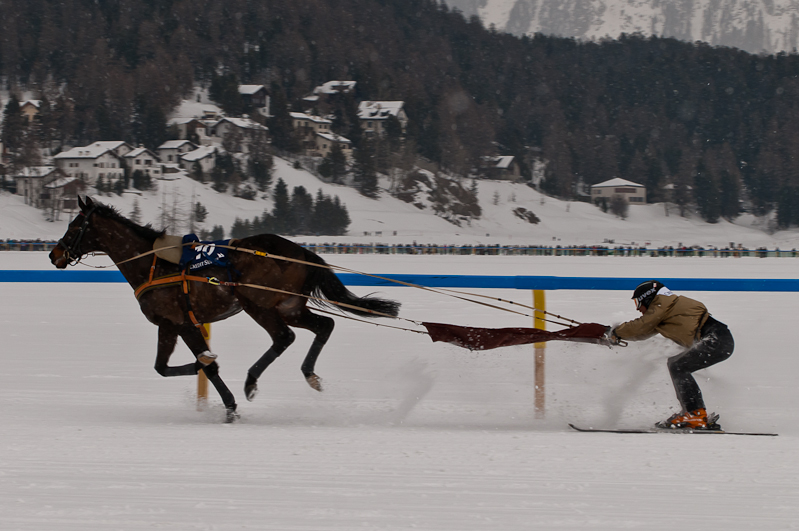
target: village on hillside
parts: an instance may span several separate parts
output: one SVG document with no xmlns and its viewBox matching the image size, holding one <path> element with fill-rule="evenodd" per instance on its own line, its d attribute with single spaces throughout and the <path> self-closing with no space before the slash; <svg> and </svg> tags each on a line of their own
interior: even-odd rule
<svg viewBox="0 0 799 531">
<path fill-rule="evenodd" d="M 202 182 L 215 180 L 221 166 L 230 165 L 233 159 L 246 170 L 245 177 L 234 182 L 233 194 L 253 199 L 257 193 L 247 181 L 253 176 L 256 188 L 265 191 L 271 177 L 258 175 L 271 170 L 271 155 L 292 156 L 284 149 L 288 136 L 294 143 L 292 153 L 303 158 L 304 166 L 320 177 L 336 183 L 357 165 L 357 150 L 350 139 L 333 131 L 341 98 L 351 98 L 355 91 L 356 81 L 328 81 L 303 98 L 303 112 L 273 108 L 273 99 L 264 85 L 237 85 L 241 107 L 250 113 L 232 117 L 209 97 L 209 91 L 199 87 L 173 111 L 167 122 L 169 139 L 152 149 L 117 139 L 103 139 L 84 146 L 61 146 L 56 150 L 42 148 L 31 158 L 36 164 L 16 164 L 1 142 L 3 188 L 24 198 L 24 203 L 43 210 L 50 219 L 58 219 L 59 213 L 76 209 L 76 195 L 84 193 L 121 193 L 130 188 L 141 190 L 152 189 L 157 181 L 170 181 L 183 174 Z M 357 101 L 357 134 L 378 141 L 393 137 L 402 140 L 408 124 L 404 101 L 365 101 Z M 617 178 L 593 186 L 580 193 L 602 208 L 624 216 L 627 205 L 646 204 L 646 188 L 640 184 Z M 513 155 L 482 156 L 469 176 L 474 178 L 522 181 L 521 164 Z M 13 114 L 28 125 L 36 123 L 44 109 L 42 100 L 17 101 L 12 97 L 5 107 L 4 119 Z M 438 172 L 441 168 L 416 155 L 408 168 L 425 178 Z M 266 124 L 282 111 L 289 131 L 271 131 Z M 396 196 L 410 195 L 400 184 Z M 541 161 L 525 161 L 528 166 L 542 166 Z M 529 184 L 536 186 L 538 179 L 532 179 Z M 225 184 L 217 191 L 227 191 Z"/>
</svg>

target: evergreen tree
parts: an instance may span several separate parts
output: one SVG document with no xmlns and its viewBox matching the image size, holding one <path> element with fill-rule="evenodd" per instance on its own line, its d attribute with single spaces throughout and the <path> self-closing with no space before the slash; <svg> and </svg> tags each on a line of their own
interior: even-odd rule
<svg viewBox="0 0 799 531">
<path fill-rule="evenodd" d="M 132 210 L 129 215 L 129 219 L 135 223 L 140 224 L 142 223 L 142 213 L 139 204 L 138 198 L 135 197 Z"/>
<path fill-rule="evenodd" d="M 273 229 L 276 234 L 295 234 L 292 224 L 292 214 L 287 185 L 283 179 L 279 178 L 273 190 L 273 209 L 271 213 L 274 224 Z"/>
<path fill-rule="evenodd" d="M 335 183 L 341 183 L 347 171 L 347 158 L 340 146 L 337 143 L 332 146 L 331 150 L 324 158 L 320 164 L 318 170 L 322 176 L 330 179 Z"/>
<path fill-rule="evenodd" d="M 20 110 L 19 100 L 12 94 L 6 105 L 3 113 L 2 130 L 2 134 L 0 138 L 4 147 L 10 155 L 11 163 L 13 169 L 19 167 L 21 153 L 27 127 L 26 121 Z"/>
<path fill-rule="evenodd" d="M 293 189 L 290 201 L 290 220 L 292 228 L 291 234 L 298 234 L 302 235 L 309 234 L 311 219 L 313 212 L 314 203 L 313 198 L 303 186 L 298 186 Z"/>
<path fill-rule="evenodd" d="M 356 150 L 354 159 L 353 174 L 355 185 L 359 192 L 366 197 L 375 198 L 378 196 L 378 182 L 375 162 L 374 143 L 369 140 L 365 140 L 362 144 L 361 149 Z"/>
<path fill-rule="evenodd" d="M 294 130 L 293 123 L 290 113 L 288 102 L 283 91 L 274 86 L 272 103 L 273 115 L 268 121 L 267 125 L 269 129 L 272 140 L 272 144 L 277 148 L 293 153 L 299 152 L 301 148 L 299 140 Z"/>
<path fill-rule="evenodd" d="M 721 201 L 717 182 L 713 175 L 708 171 L 704 163 L 700 161 L 696 171 L 694 181 L 697 206 L 702 217 L 706 221 L 710 223 L 714 223 L 718 222 L 721 212 Z"/>
<path fill-rule="evenodd" d="M 213 75 L 209 90 L 209 98 L 219 105 L 228 116 L 241 116 L 243 109 L 243 105 L 241 96 L 239 92 L 239 83 L 236 75 L 232 73 L 231 74 Z"/>
</svg>

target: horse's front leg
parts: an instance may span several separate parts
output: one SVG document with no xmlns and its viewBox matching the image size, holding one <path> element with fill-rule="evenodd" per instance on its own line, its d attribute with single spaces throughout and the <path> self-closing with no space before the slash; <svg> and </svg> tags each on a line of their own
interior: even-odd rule
<svg viewBox="0 0 799 531">
<path fill-rule="evenodd" d="M 176 345 L 178 334 L 178 328 L 174 325 L 170 323 L 168 324 L 161 324 L 158 329 L 158 346 L 155 366 L 155 370 L 162 376 L 167 377 L 192 375 L 197 374 L 203 365 L 199 361 L 181 366 L 169 366 L 168 363 Z"/>
<path fill-rule="evenodd" d="M 199 365 L 207 377 L 219 394 L 226 408 L 226 422 L 233 422 L 239 418 L 235 397 L 221 378 L 219 374 L 219 367 L 215 360 L 216 356 L 211 354 L 212 358 L 207 358 L 210 354 L 207 348 L 207 344 L 200 330 L 192 324 L 188 323 L 179 328 L 179 334 L 183 340 L 198 360 L 194 365 Z M 207 364 L 204 363 L 204 359 L 211 359 L 211 362 Z"/>
</svg>

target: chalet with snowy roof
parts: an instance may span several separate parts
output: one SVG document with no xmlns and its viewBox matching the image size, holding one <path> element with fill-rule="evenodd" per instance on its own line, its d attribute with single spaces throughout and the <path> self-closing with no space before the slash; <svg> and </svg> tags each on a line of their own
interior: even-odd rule
<svg viewBox="0 0 799 531">
<path fill-rule="evenodd" d="M 20 104 L 20 113 L 27 118 L 28 123 L 31 123 L 39 113 L 41 109 L 42 101 L 40 100 L 28 100 Z"/>
<path fill-rule="evenodd" d="M 304 113 L 292 112 L 290 114 L 294 130 L 298 132 L 303 139 L 313 139 L 317 132 L 330 132 L 332 125 L 332 121 L 328 119 L 317 116 Z"/>
<path fill-rule="evenodd" d="M 162 173 L 159 158 L 155 153 L 143 147 L 139 147 L 128 153 L 123 158 L 127 169 L 131 172 L 140 171 L 154 178 L 160 178 Z"/>
<path fill-rule="evenodd" d="M 58 213 L 66 211 L 74 211 L 78 210 L 77 199 L 78 194 L 84 193 L 87 187 L 86 183 L 79 179 L 74 177 L 61 177 L 49 182 L 44 185 L 43 199 L 43 203 L 42 207 L 53 213 L 58 220 Z"/>
<path fill-rule="evenodd" d="M 317 134 L 322 133 L 327 134 L 331 133 L 332 121 L 322 117 L 304 113 L 292 112 L 290 114 L 292 121 L 293 128 L 298 134 L 300 138 L 303 150 L 310 155 L 315 155 L 317 148 Z"/>
<path fill-rule="evenodd" d="M 314 156 L 325 157 L 331 152 L 334 146 L 338 145 L 341 149 L 343 153 L 348 159 L 352 158 L 352 148 L 350 140 L 338 134 L 330 132 L 317 132 L 315 138 L 315 151 L 307 154 Z"/>
<path fill-rule="evenodd" d="M 168 127 L 174 127 L 180 140 L 189 140 L 195 143 L 203 144 L 204 140 L 208 138 L 208 125 L 203 121 L 196 118 L 174 118 L 168 121 Z"/>
<path fill-rule="evenodd" d="M 212 146 L 202 146 L 198 148 L 180 155 L 180 166 L 191 173 L 193 171 L 198 164 L 203 173 L 208 173 L 215 167 L 216 161 L 216 147 Z"/>
<path fill-rule="evenodd" d="M 269 118 L 270 97 L 266 88 L 262 85 L 239 85 L 238 90 L 244 105 L 253 108 L 260 114 Z"/>
<path fill-rule="evenodd" d="M 74 177 L 82 180 L 90 185 L 94 185 L 98 178 L 111 179 L 121 178 L 124 174 L 122 157 L 134 149 L 123 142 L 97 142 L 89 146 L 73 148 L 53 156 L 55 165 L 65 173 L 67 177 Z M 123 155 L 118 155 L 116 151 L 109 146 L 115 145 L 118 150 L 124 151 Z"/>
<path fill-rule="evenodd" d="M 191 141 L 183 139 L 185 140 L 170 140 L 165 142 L 156 149 L 157 154 L 162 163 L 169 164 L 177 164 L 182 154 L 196 149 L 199 147 Z"/>
<path fill-rule="evenodd" d="M 646 186 L 620 178 L 615 178 L 610 180 L 600 183 L 591 186 L 591 195 L 593 202 L 603 198 L 609 199 L 615 196 L 620 196 L 627 200 L 630 205 L 640 205 L 646 203 Z"/>
<path fill-rule="evenodd" d="M 408 119 L 404 109 L 404 101 L 363 101 L 359 104 L 358 115 L 361 121 L 362 129 L 371 134 L 382 135 L 386 135 L 386 124 L 389 118 L 393 117 L 399 120 L 402 129 L 404 132 L 407 125 Z"/>
<path fill-rule="evenodd" d="M 494 179 L 516 181 L 520 180 L 521 176 L 521 171 L 519 165 L 514 156 L 486 156 L 481 158 L 480 172 L 485 178 Z"/>
<path fill-rule="evenodd" d="M 123 141 L 99 141 L 92 144 L 91 146 L 101 148 L 105 148 L 110 150 L 120 157 L 122 157 L 133 150 L 135 148 L 127 143 Z"/>
<path fill-rule="evenodd" d="M 66 174 L 60 169 L 54 166 L 36 166 L 32 167 L 25 167 L 10 177 L 15 181 L 17 195 L 23 196 L 25 204 L 31 205 L 38 208 L 43 206 L 44 185 L 59 178 L 66 177 Z"/>
<path fill-rule="evenodd" d="M 248 145 L 260 135 L 265 138 L 268 133 L 268 128 L 248 118 L 241 118 L 223 117 L 210 128 L 211 136 L 221 139 L 224 143 L 226 139 L 232 146 L 226 145 L 227 151 L 241 152 L 248 153 Z"/>
<path fill-rule="evenodd" d="M 328 104 L 332 103 L 337 98 L 343 95 L 354 93 L 357 81 L 328 81 L 322 85 L 315 87 L 311 94 L 309 94 L 302 99 L 312 105 L 318 105 L 324 112 L 328 111 Z"/>
</svg>

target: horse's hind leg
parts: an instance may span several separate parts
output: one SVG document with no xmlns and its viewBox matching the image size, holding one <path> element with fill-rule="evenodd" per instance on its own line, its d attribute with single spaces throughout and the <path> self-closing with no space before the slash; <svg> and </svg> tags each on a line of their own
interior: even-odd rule
<svg viewBox="0 0 799 531">
<path fill-rule="evenodd" d="M 249 315 L 262 327 L 268 332 L 273 341 L 272 346 L 249 368 L 245 385 L 245 395 L 250 402 L 254 399 L 258 391 L 257 380 L 271 363 L 285 351 L 295 341 L 295 334 L 286 324 L 275 309 L 265 309 L 254 304 L 245 299 L 239 299 L 245 312 Z"/>
<path fill-rule="evenodd" d="M 315 364 L 322 349 L 331 335 L 335 325 L 335 321 L 331 318 L 313 313 L 306 308 L 303 308 L 302 312 L 293 318 L 289 317 L 286 318 L 287 323 L 291 326 L 307 329 L 315 334 L 314 340 L 305 358 L 301 367 L 302 372 L 310 386 L 317 391 L 322 391 L 321 379 L 315 373 Z"/>
<path fill-rule="evenodd" d="M 237 406 L 234 396 L 219 375 L 219 367 L 215 360 L 207 364 L 201 361 L 204 354 L 207 355 L 207 344 L 198 328 L 189 323 L 180 328 L 180 336 L 192 352 L 198 359 L 194 366 L 201 368 L 220 396 L 226 408 L 226 422 L 233 422 L 239 417 L 236 412 Z"/>
</svg>

